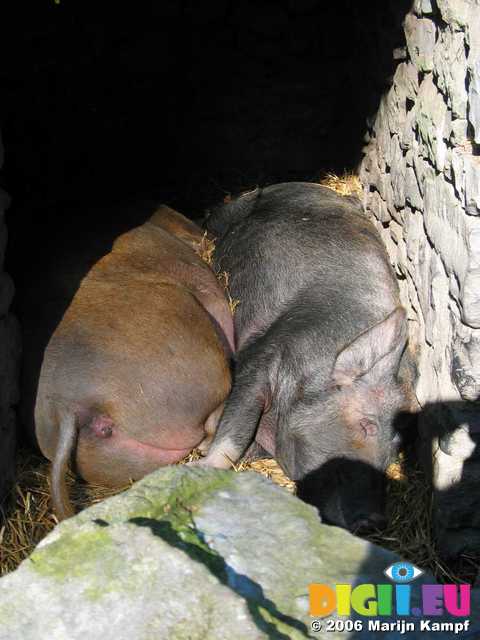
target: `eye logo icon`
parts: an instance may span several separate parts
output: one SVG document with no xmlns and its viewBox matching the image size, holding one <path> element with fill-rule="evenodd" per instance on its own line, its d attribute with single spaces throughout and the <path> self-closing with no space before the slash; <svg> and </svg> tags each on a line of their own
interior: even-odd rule
<svg viewBox="0 0 480 640">
<path fill-rule="evenodd" d="M 424 572 L 408 562 L 396 562 L 385 569 L 384 573 L 388 578 L 394 582 L 402 584 L 403 583 L 409 583 L 424 573 Z"/>
</svg>

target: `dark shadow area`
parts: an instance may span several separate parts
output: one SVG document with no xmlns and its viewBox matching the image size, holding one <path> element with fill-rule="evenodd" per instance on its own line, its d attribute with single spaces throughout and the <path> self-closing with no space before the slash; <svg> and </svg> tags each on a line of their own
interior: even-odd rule
<svg viewBox="0 0 480 640">
<path fill-rule="evenodd" d="M 23 366 L 27 395 L 33 396 L 44 347 L 88 269 L 108 251 L 117 235 L 144 222 L 156 205 L 163 201 L 193 218 L 200 218 L 206 207 L 250 185 L 297 179 L 314 180 L 327 171 L 353 170 L 360 158 L 367 116 L 373 116 L 397 64 L 392 49 L 404 44 L 402 21 L 411 1 L 379 0 L 361 6 L 353 0 L 342 0 L 329 7 L 317 0 L 258 2 L 225 0 L 201 5 L 189 1 L 147 2 L 140 6 L 55 2 L 26 7 L 10 3 L 0 11 L 7 31 L 0 44 L 0 125 L 6 154 L 0 181 L 13 198 L 7 217 L 9 236 L 5 266 L 17 286 L 13 310 L 21 321 L 26 359 Z M 31 399 L 22 421 L 31 425 Z"/>
<path fill-rule="evenodd" d="M 420 430 L 419 451 L 430 478 L 436 477 L 436 485 L 441 487 L 434 491 L 434 524 L 439 552 L 447 563 L 456 567 L 456 571 L 461 573 L 479 569 L 480 565 L 480 496 L 479 492 L 480 474 L 480 405 L 478 401 L 473 402 L 449 401 L 424 406 L 420 419 Z M 436 470 L 429 465 L 431 447 L 438 448 L 443 464 Z M 448 488 L 442 488 L 448 483 Z"/>
<path fill-rule="evenodd" d="M 397 416 L 396 427 L 401 427 L 399 448 L 402 462 L 402 478 L 393 480 L 362 463 L 347 459 L 333 460 L 312 474 L 299 487 L 299 496 L 320 509 L 325 523 L 329 523 L 331 501 L 340 502 L 349 515 L 357 509 L 378 509 L 379 485 L 388 486 L 386 503 L 387 529 L 356 531 L 358 536 L 396 552 L 400 558 L 434 574 L 436 582 L 448 584 L 456 582 L 478 585 L 480 565 L 480 540 L 479 499 L 480 463 L 478 443 L 480 439 L 480 410 L 477 402 L 446 402 L 428 404 L 416 415 L 405 414 Z M 383 622 L 414 622 L 415 631 L 400 632 L 400 628 L 389 631 L 372 631 L 368 629 L 368 617 L 357 615 L 352 608 L 351 621 L 360 620 L 364 628 L 360 631 L 353 631 L 347 637 L 358 640 L 405 637 L 423 638 L 419 624 L 419 620 L 430 619 L 434 622 L 462 622 L 464 618 L 456 618 L 446 613 L 435 618 L 412 610 L 410 616 L 396 615 L 393 604 L 393 614 L 378 617 Z M 433 489 L 434 475 L 430 452 L 438 445 L 446 456 L 452 455 L 452 472 L 458 472 L 458 476 L 447 489 Z M 389 583 L 388 579 L 379 574 L 379 556 L 373 553 L 363 562 L 351 587 L 368 582 L 375 576 L 379 583 Z M 473 639 L 480 637 L 480 622 L 477 618 L 478 611 L 471 611 L 469 629 L 459 634 L 449 630 L 436 633 L 440 637 L 451 640 L 458 637 Z M 417 525 L 412 516 L 420 512 L 431 527 L 423 532 L 424 536 L 417 536 L 416 546 L 408 543 L 416 538 L 405 536 L 408 524 Z M 398 511 L 392 503 L 399 497 L 397 492 L 392 492 L 393 482 L 409 486 L 402 519 L 392 522 L 388 521 L 398 517 Z M 464 447 L 465 461 L 459 465 L 454 463 L 459 455 L 458 430 L 468 433 L 468 446 Z M 412 582 L 412 598 L 420 598 L 420 583 Z M 372 501 L 372 495 L 365 494 L 370 485 L 375 488 L 377 499 Z M 414 504 L 417 499 L 412 493 L 412 488 L 421 492 L 420 503 Z M 429 555 L 430 563 L 423 564 L 418 557 Z M 432 583 L 430 578 L 423 580 L 426 584 Z M 338 512 L 333 518 L 338 522 Z"/>
<path fill-rule="evenodd" d="M 281 623 L 286 624 L 300 632 L 304 637 L 309 638 L 308 629 L 304 623 L 279 611 L 274 603 L 265 597 L 262 587 L 245 575 L 239 574 L 229 565 L 225 562 L 224 558 L 202 541 L 202 533 L 197 529 L 193 520 L 189 524 L 193 534 L 198 540 L 198 545 L 182 539 L 169 521 L 142 517 L 136 517 L 128 521 L 136 525 L 149 528 L 154 535 L 159 537 L 173 547 L 187 554 L 190 559 L 201 564 L 207 569 L 218 579 L 220 583 L 229 588 L 244 599 L 252 620 L 259 630 L 267 634 L 269 638 L 281 640 L 288 640 L 288 636 L 278 630 L 276 625 L 265 619 L 261 612 L 261 608 L 265 609 L 273 619 Z"/>
<path fill-rule="evenodd" d="M 172 204 L 196 213 L 229 191 L 253 184 L 317 177 L 323 170 L 340 171 L 353 168 L 360 158 L 366 118 L 374 114 L 394 70 L 393 50 L 404 45 L 402 22 L 412 0 L 377 0 L 360 5 L 353 0 L 341 0 L 328 6 L 318 0 L 247 1 L 220 0 L 201 5 L 190 0 L 145 2 L 137 6 L 52 1 L 25 7 L 11 2 L 2 9 L 2 22 L 6 28 L 0 47 L 2 99 L 0 103 L 0 124 L 6 149 L 4 180 L 18 206 L 25 201 L 44 216 L 63 216 L 50 207 L 58 203 L 112 202 L 118 196 L 164 192 Z"/>
<path fill-rule="evenodd" d="M 480 503 L 478 489 L 480 477 L 479 440 L 480 411 L 477 402 L 445 402 L 426 405 L 418 415 L 419 432 L 413 441 L 412 433 L 404 432 L 407 437 L 406 444 L 401 447 L 404 454 L 404 471 L 407 476 L 418 471 L 419 464 L 423 471 L 422 475 L 430 489 L 433 485 L 433 471 L 430 453 L 438 440 L 439 445 L 447 455 L 454 455 L 453 441 L 455 432 L 462 428 L 468 435 L 472 445 L 460 470 L 457 480 L 447 489 L 433 491 L 433 502 L 425 504 L 425 508 L 432 511 L 432 531 L 436 552 L 451 576 L 455 576 L 455 582 L 478 584 L 480 564 L 480 523 L 478 514 Z M 433 622 L 462 622 L 465 618 L 456 618 L 446 613 L 437 617 L 422 615 L 421 608 L 417 615 L 401 616 L 381 617 L 383 621 L 405 620 L 415 623 L 415 632 L 406 632 L 405 637 L 423 638 L 425 631 L 420 631 L 419 620 L 429 619 Z M 449 630 L 434 633 L 447 640 L 460 637 L 472 640 L 480 637 L 480 622 L 477 611 L 471 611 L 469 629 L 460 633 Z M 385 632 L 368 632 L 364 630 L 350 634 L 351 640 L 365 640 L 369 638 L 385 638 Z M 370 557 L 364 563 L 360 571 L 360 576 L 370 573 L 379 562 Z M 441 583 L 453 583 L 453 578 L 437 572 L 436 579 Z M 412 581 L 412 590 L 419 595 L 421 586 Z M 366 626 L 366 618 L 354 614 L 351 619 L 362 620 Z M 380 536 L 370 541 L 383 544 Z M 415 563 L 415 557 L 401 557 Z M 392 638 L 404 636 L 397 631 L 398 636 L 392 633 Z M 360 584 L 363 580 L 357 579 L 355 584 Z M 456 450 L 458 456 L 458 440 Z"/>
<path fill-rule="evenodd" d="M 299 498 L 316 507 L 319 511 L 323 522 L 342 527 L 360 535 L 383 528 L 386 524 L 385 517 L 386 483 L 385 474 L 364 462 L 343 457 L 338 457 L 329 460 L 318 469 L 314 470 L 297 483 L 297 494 Z"/>
<path fill-rule="evenodd" d="M 56 232 L 46 239 L 42 229 L 33 229 L 32 233 L 39 237 L 40 242 L 31 246 L 26 254 L 19 253 L 11 257 L 17 290 L 13 309 L 21 321 L 23 355 L 22 359 L 20 416 L 23 436 L 33 444 L 33 412 L 41 366 L 45 349 L 54 331 L 60 322 L 82 280 L 96 262 L 110 251 L 114 241 L 118 235 L 147 220 L 155 209 L 155 203 L 146 200 L 130 205 L 124 202 L 117 206 L 123 213 L 118 219 L 102 217 L 103 209 L 99 206 L 90 208 L 90 213 L 96 213 L 96 226 L 84 225 L 81 211 L 71 208 L 68 212 L 71 217 L 58 220 Z"/>
<path fill-rule="evenodd" d="M 387 525 L 386 511 L 388 479 L 385 473 L 364 461 L 345 456 L 331 459 L 317 469 L 310 473 L 297 483 L 297 494 L 299 498 L 316 507 L 319 511 L 323 522 L 345 528 L 354 533 L 363 537 L 380 535 Z M 394 422 L 395 438 L 391 448 L 391 463 L 401 455 L 406 475 L 417 466 L 416 445 L 418 434 L 418 415 L 402 412 L 397 415 Z"/>
<path fill-rule="evenodd" d="M 401 475 L 399 480 L 393 480 L 366 463 L 345 458 L 333 459 L 298 483 L 298 496 L 318 509 L 324 522 L 344 527 L 365 538 L 394 550 L 402 555 L 398 543 L 403 533 L 402 528 L 408 525 L 410 514 L 406 511 L 403 522 L 397 523 L 395 535 L 399 537 L 393 546 L 387 541 L 392 532 L 388 527 L 388 519 L 392 517 L 391 503 L 398 499 L 398 495 L 386 495 L 386 491 L 392 487 L 392 481 L 419 488 L 424 502 L 419 509 L 427 511 L 425 520 L 432 526 L 423 532 L 424 538 L 418 541 L 418 547 L 409 549 L 404 559 L 417 563 L 421 545 L 430 546 L 431 561 L 437 559 L 444 566 L 428 566 L 440 581 L 449 582 L 448 574 L 473 584 L 479 578 L 480 562 L 480 501 L 478 489 L 480 478 L 480 412 L 477 403 L 458 402 L 428 404 L 416 415 L 400 414 L 396 419 L 401 457 Z M 438 445 L 445 456 L 452 456 L 450 476 L 443 465 L 442 477 L 451 484 L 446 489 L 438 488 L 439 473 L 432 466 L 431 453 Z M 458 431 L 463 431 L 468 448 L 459 449 Z M 409 488 L 412 513 L 419 508 Z M 388 515 L 386 519 L 372 518 L 372 514 Z M 356 522 L 365 523 L 363 527 L 354 526 Z M 460 457 L 462 450 L 465 457 L 463 463 Z M 418 525 L 410 519 L 410 525 Z M 385 540 L 385 525 L 388 531 Z"/>
</svg>

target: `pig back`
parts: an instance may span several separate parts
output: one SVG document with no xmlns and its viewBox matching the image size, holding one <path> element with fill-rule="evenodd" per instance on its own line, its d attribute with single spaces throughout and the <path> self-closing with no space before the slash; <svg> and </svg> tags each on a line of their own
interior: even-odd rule
<svg viewBox="0 0 480 640">
<path fill-rule="evenodd" d="M 380 238 L 373 225 L 362 215 L 359 201 L 349 197 L 339 196 L 329 189 L 310 183 L 285 183 L 262 189 L 250 201 L 250 209 L 246 212 L 246 204 L 235 201 L 221 207 L 212 214 L 207 223 L 207 229 L 213 233 L 219 230 L 214 257 L 216 268 L 230 273 L 229 285 L 232 296 L 242 301 L 235 313 L 235 323 L 240 347 L 253 334 L 262 332 L 294 305 L 307 298 L 310 305 L 316 304 L 326 310 L 332 309 L 335 316 L 348 314 L 355 331 L 361 331 L 367 326 L 382 319 L 399 304 L 397 283 Z"/>
</svg>

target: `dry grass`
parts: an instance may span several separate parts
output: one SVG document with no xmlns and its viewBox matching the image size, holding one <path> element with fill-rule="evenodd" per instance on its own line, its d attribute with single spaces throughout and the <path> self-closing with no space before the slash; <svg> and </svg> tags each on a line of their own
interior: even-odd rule
<svg viewBox="0 0 480 640">
<path fill-rule="evenodd" d="M 363 189 L 358 176 L 351 173 L 346 173 L 342 176 L 338 176 L 334 174 L 328 173 L 320 182 L 320 184 L 329 188 L 342 195 L 347 196 L 352 195 L 361 196 Z"/>
<path fill-rule="evenodd" d="M 215 273 L 217 278 L 222 286 L 225 290 L 230 310 L 233 316 L 236 309 L 240 302 L 238 299 L 233 299 L 230 292 L 229 285 L 229 274 L 225 271 Z"/>
<path fill-rule="evenodd" d="M 215 249 L 215 244 L 213 240 L 209 238 L 206 231 L 205 231 L 201 242 L 196 250 L 201 259 L 205 262 L 211 267 L 213 263 L 213 256 Z"/>
<path fill-rule="evenodd" d="M 28 451 L 20 451 L 17 457 L 17 482 L 13 489 L 8 517 L 0 530 L 0 575 L 7 573 L 15 568 L 54 527 L 58 522 L 52 511 L 50 503 L 50 484 L 49 477 L 50 463 L 41 455 Z M 69 473 L 66 478 L 70 496 L 77 512 L 129 488 L 131 484 L 119 489 L 115 489 L 87 484 Z"/>
</svg>

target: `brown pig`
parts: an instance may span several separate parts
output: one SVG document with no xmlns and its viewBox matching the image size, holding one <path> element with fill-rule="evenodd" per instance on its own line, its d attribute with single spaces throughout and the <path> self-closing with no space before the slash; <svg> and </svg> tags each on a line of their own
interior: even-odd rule
<svg viewBox="0 0 480 640">
<path fill-rule="evenodd" d="M 60 520 L 73 514 L 65 483 L 65 472 L 72 455 L 80 475 L 90 482 L 111 486 L 119 486 L 144 476 L 158 467 L 179 461 L 193 448 L 212 437 L 231 383 L 229 361 L 233 346 L 233 322 L 225 296 L 212 271 L 195 252 L 202 240 L 202 230 L 169 207 L 161 207 L 146 223 L 122 235 L 116 240 L 110 253 L 96 263 L 85 278 L 48 343 L 41 368 L 35 407 L 35 431 L 41 451 L 52 461 L 52 501 Z"/>
</svg>

